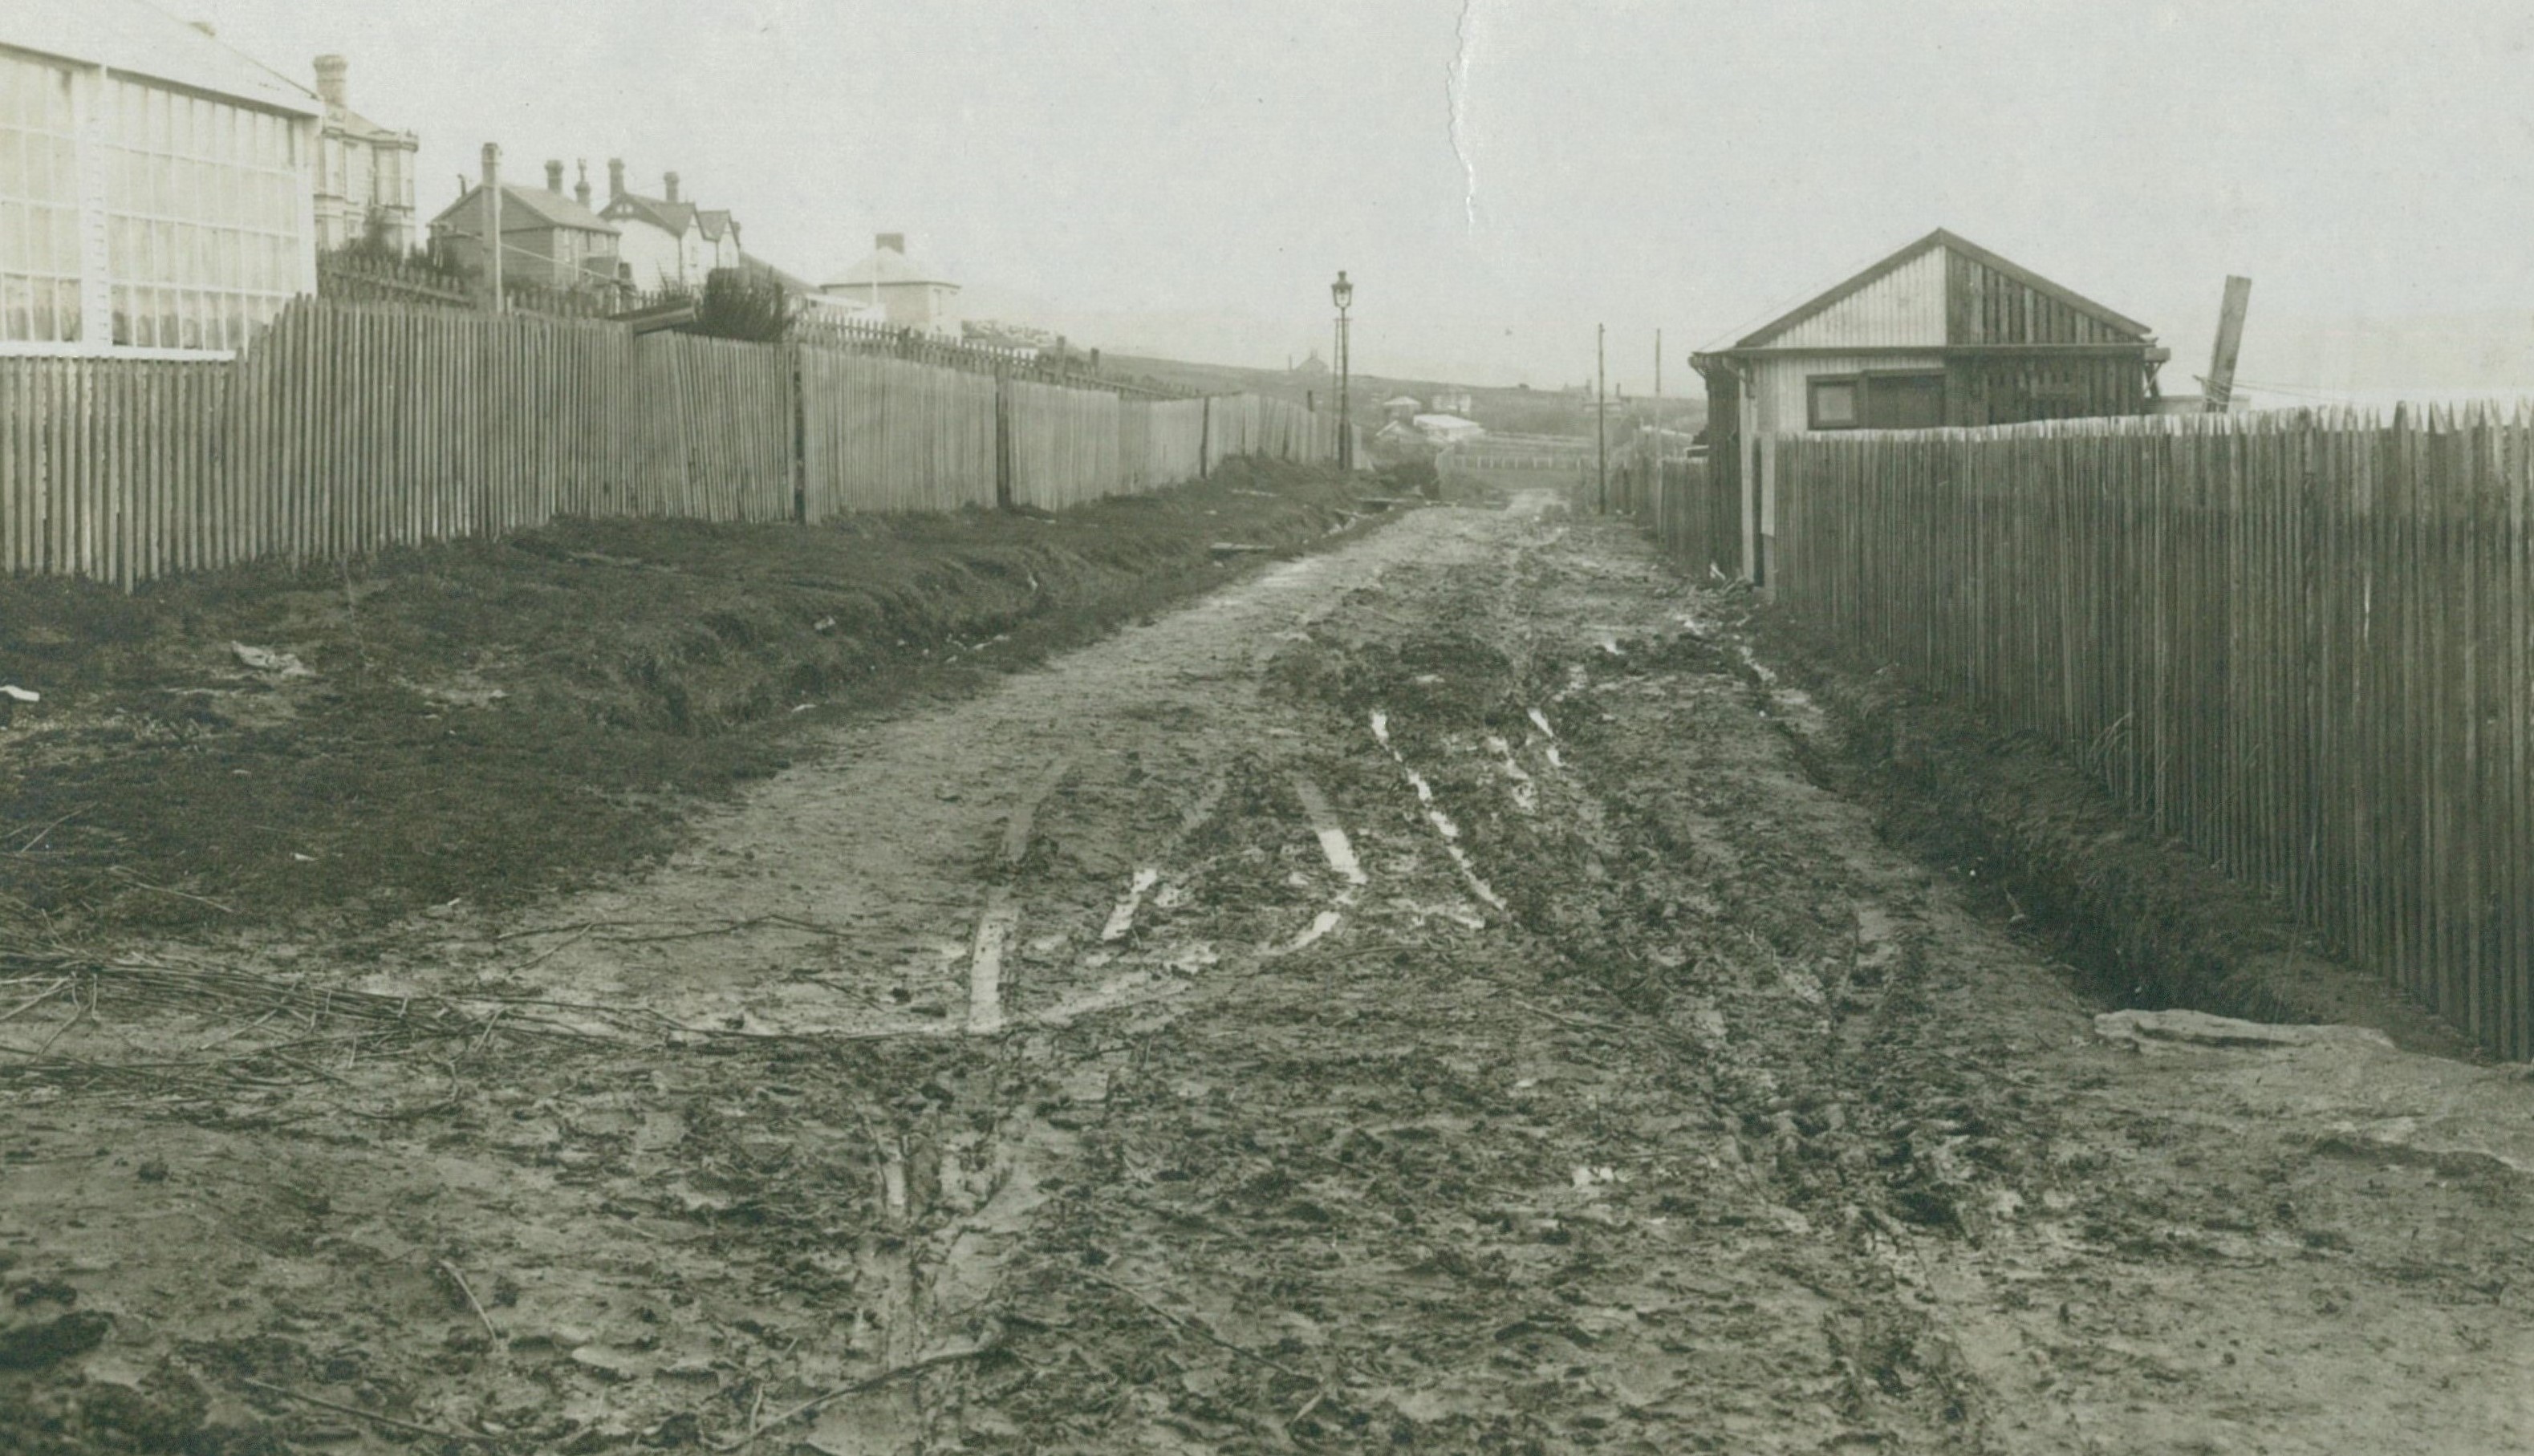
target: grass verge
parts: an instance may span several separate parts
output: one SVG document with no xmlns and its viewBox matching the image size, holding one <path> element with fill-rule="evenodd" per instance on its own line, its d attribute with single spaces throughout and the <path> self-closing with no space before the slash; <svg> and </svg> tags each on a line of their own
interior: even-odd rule
<svg viewBox="0 0 2534 1456">
<path fill-rule="evenodd" d="M 2079 971 L 2088 991 L 2119 1007 L 2187 1008 L 2264 1021 L 2353 1023 L 2378 1027 L 2406 1049 L 2474 1060 L 2481 1055 L 2468 1037 L 2383 981 L 2335 960 L 2271 895 L 2232 877 L 2127 811 L 2096 779 L 2034 734 L 2009 731 L 1959 703 L 1910 687 L 1896 670 L 1862 670 L 1832 642 L 1777 611 L 1762 609 L 1750 624 L 1762 644 L 1825 711 L 1835 741 L 1805 744 L 1809 768 L 1871 807 L 1886 837 L 1952 870 L 1974 901 L 2035 938 Z"/>
<path fill-rule="evenodd" d="M 785 767 L 814 727 L 922 693 L 957 693 L 1269 561 L 1332 542 L 1371 518 L 1360 500 L 1386 488 L 1301 467 L 1232 461 L 1203 484 L 1065 511 L 875 516 L 814 528 L 576 520 L 519 536 L 396 552 L 343 569 L 262 566 L 172 580 L 132 595 L 61 578 L 0 580 L 0 678 L 42 693 L 0 730 L 0 932 L 70 942 L 116 933 L 279 924 L 356 928 L 452 900 L 504 905 L 643 865 L 668 851 L 692 810 Z"/>
</svg>

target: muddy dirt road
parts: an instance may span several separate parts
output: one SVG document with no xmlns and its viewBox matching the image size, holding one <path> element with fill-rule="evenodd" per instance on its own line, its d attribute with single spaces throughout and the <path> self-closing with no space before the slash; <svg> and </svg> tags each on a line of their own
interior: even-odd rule
<svg viewBox="0 0 2534 1456">
<path fill-rule="evenodd" d="M 1513 1451 L 2498 1452 L 2534 1448 L 2534 1086 L 2511 1072 L 2414 1057 L 2364 1033 L 2253 1034 L 2104 1012 L 1802 770 L 1820 726 L 1730 625 L 1730 602 L 1678 581 L 1630 535 L 1534 493 L 1503 508 L 1426 508 L 1339 551 L 1282 565 L 964 702 L 856 728 L 715 819 L 658 875 L 492 923 L 452 913 L 357 946 L 153 946 L 113 971 L 9 988 L 0 1036 L 51 1059 L 0 1080 L 0 1450 Z"/>
</svg>

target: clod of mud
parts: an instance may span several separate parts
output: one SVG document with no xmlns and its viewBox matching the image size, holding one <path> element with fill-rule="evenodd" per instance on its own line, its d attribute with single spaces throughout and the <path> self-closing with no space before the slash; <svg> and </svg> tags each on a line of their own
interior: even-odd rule
<svg viewBox="0 0 2534 1456">
<path fill-rule="evenodd" d="M 102 1342 L 113 1324 L 110 1316 L 92 1311 L 72 1311 L 0 1329 L 0 1370 L 25 1370 L 40 1369 L 89 1352 Z"/>
<path fill-rule="evenodd" d="M 2094 1033 L 2103 1040 L 2131 1044 L 2144 1051 L 2160 1047 L 2195 1046 L 2208 1048 L 2275 1048 L 2331 1044 L 2362 1045 L 2392 1049 L 2392 1039 L 2375 1028 L 2349 1025 L 2262 1023 L 2187 1010 L 2130 1011 L 2103 1013 L 2094 1019 Z"/>
</svg>

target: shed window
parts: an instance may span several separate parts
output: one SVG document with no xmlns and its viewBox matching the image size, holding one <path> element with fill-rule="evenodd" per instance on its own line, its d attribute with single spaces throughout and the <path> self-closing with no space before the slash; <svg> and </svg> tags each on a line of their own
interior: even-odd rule
<svg viewBox="0 0 2534 1456">
<path fill-rule="evenodd" d="M 1908 430 L 1939 427 L 1945 423 L 1945 376 L 1940 372 L 1887 373 L 1811 378 L 1808 382 L 1808 427 L 1813 430 L 1879 429 Z"/>
<path fill-rule="evenodd" d="M 1866 423 L 1870 429 L 1923 429 L 1941 427 L 1945 422 L 1945 377 L 1940 373 L 1879 374 L 1866 377 Z"/>
<path fill-rule="evenodd" d="M 1861 380 L 1854 377 L 1840 378 L 1815 378 L 1809 381 L 1809 428 L 1816 430 L 1853 429 L 1859 426 L 1862 419 L 1860 404 Z"/>
</svg>

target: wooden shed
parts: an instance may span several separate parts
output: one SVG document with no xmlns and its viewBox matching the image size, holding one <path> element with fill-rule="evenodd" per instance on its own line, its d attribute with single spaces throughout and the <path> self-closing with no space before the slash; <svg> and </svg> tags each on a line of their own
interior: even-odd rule
<svg viewBox="0 0 2534 1456">
<path fill-rule="evenodd" d="M 1720 350 L 1692 356 L 1709 391 L 1710 470 L 1718 490 L 1731 490 L 1744 504 L 1743 572 L 1767 586 L 1775 516 L 1774 437 L 1792 432 L 1994 425 L 2062 418 L 2148 413 L 2154 407 L 2156 368 L 2170 356 L 2142 324 L 1940 228 Z"/>
</svg>

